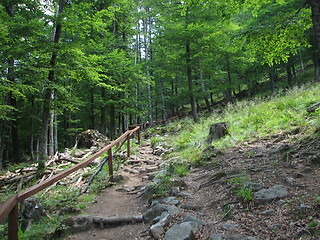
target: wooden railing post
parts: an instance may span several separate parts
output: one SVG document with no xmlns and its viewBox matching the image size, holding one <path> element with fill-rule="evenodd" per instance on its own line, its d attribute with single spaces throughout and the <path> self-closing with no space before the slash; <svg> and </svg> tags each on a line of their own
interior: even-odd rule
<svg viewBox="0 0 320 240">
<path fill-rule="evenodd" d="M 142 143 L 141 142 L 140 135 L 140 127 L 137 131 L 138 144 Z"/>
<path fill-rule="evenodd" d="M 8 239 L 11 240 L 18 240 L 18 202 L 13 208 L 9 214 L 8 219 Z"/>
<path fill-rule="evenodd" d="M 127 156 L 129 159 L 130 155 L 130 133 L 127 137 Z"/>
<path fill-rule="evenodd" d="M 109 181 L 112 182 L 114 181 L 113 174 L 113 160 L 112 151 L 111 147 L 108 151 L 108 160 L 109 176 Z"/>
</svg>

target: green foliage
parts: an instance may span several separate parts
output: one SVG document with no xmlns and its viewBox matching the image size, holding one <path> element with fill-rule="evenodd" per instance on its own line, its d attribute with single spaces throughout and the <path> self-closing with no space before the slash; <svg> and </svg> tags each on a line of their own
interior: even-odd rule
<svg viewBox="0 0 320 240">
<path fill-rule="evenodd" d="M 151 147 L 154 149 L 155 148 L 161 143 L 162 139 L 159 137 L 151 137 L 150 142 L 151 140 Z"/>
<path fill-rule="evenodd" d="M 320 205 L 320 196 L 318 194 L 315 198 L 316 203 L 319 207 Z"/>
<path fill-rule="evenodd" d="M 314 221 L 313 221 L 309 223 L 308 226 L 309 227 L 314 228 L 318 226 L 318 222 Z"/>
<path fill-rule="evenodd" d="M 43 217 L 36 223 L 31 225 L 31 227 L 27 229 L 27 230 L 23 232 L 20 228 L 18 234 L 19 240 L 42 239 L 50 239 L 50 236 L 53 236 L 57 229 L 57 226 L 61 226 L 61 223 L 65 217 L 57 215 L 52 215 L 49 217 Z"/>
<path fill-rule="evenodd" d="M 228 181 L 232 183 L 235 187 L 236 189 L 233 191 L 235 192 L 237 197 L 241 199 L 242 201 L 247 202 L 251 202 L 253 199 L 253 193 L 252 189 L 246 186 L 246 183 L 250 181 L 249 177 L 245 176 L 240 176 L 242 177 L 236 177 L 228 179 Z"/>
<path fill-rule="evenodd" d="M 70 206 L 76 207 L 78 203 L 78 197 L 80 196 L 79 189 L 78 189 L 74 187 L 68 187 L 61 185 L 57 185 L 48 192 L 40 192 L 34 196 L 39 197 L 40 201 L 43 206 L 47 211 L 52 212 L 58 209 L 60 209 L 67 205 Z"/>
<path fill-rule="evenodd" d="M 172 180 L 170 175 L 165 174 L 163 175 L 158 175 L 157 177 L 157 181 L 152 183 L 152 185 L 151 186 L 154 191 L 154 195 L 157 196 L 165 196 L 167 195 L 169 190 L 173 187 L 174 182 Z"/>
<path fill-rule="evenodd" d="M 181 177 L 182 177 L 186 176 L 189 172 L 189 170 L 187 164 L 180 163 L 182 164 L 175 164 L 174 167 L 174 175 Z"/>
</svg>

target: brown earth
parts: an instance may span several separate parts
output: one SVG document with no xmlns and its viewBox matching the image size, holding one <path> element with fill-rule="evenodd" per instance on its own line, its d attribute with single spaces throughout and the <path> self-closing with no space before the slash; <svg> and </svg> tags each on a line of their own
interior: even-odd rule
<svg viewBox="0 0 320 240">
<path fill-rule="evenodd" d="M 125 217 L 142 215 L 147 209 L 146 201 L 142 201 L 136 194 L 142 186 L 146 185 L 148 181 L 147 178 L 148 171 L 153 170 L 160 162 L 161 158 L 152 154 L 152 150 L 149 143 L 141 145 L 138 149 L 138 153 L 131 157 L 129 160 L 133 161 L 137 161 L 137 163 L 131 165 L 123 166 L 117 175 L 123 176 L 124 180 L 114 186 L 104 189 L 96 198 L 96 202 L 91 206 L 87 210 L 84 214 L 91 216 L 108 217 Z M 114 240 L 145 239 L 144 236 L 148 236 L 147 231 L 149 224 L 139 223 L 140 224 L 125 225 L 104 229 L 99 229 L 93 228 L 86 232 L 82 232 L 68 236 L 66 239 L 75 240 Z"/>
<path fill-rule="evenodd" d="M 320 171 L 319 167 L 320 149 L 320 138 L 312 138 L 301 140 L 299 132 L 282 133 L 266 138 L 244 143 L 225 151 L 221 155 L 211 158 L 203 165 L 199 167 L 192 167 L 189 175 L 180 179 L 188 185 L 185 191 L 192 195 L 188 198 L 175 197 L 180 201 L 181 213 L 174 217 L 168 228 L 182 219 L 186 215 L 192 215 L 209 223 L 200 228 L 196 235 L 196 239 L 207 239 L 214 234 L 223 234 L 228 237 L 241 235 L 245 238 L 227 238 L 231 239 L 246 239 L 251 236 L 255 239 L 320 239 L 320 199 L 316 199 L 320 194 Z M 138 149 L 139 153 L 133 158 L 143 160 L 149 160 L 156 163 L 149 165 L 145 163 L 124 167 L 120 173 L 126 177 L 125 182 L 104 190 L 97 198 L 97 202 L 87 210 L 88 215 L 105 217 L 112 216 L 131 216 L 143 214 L 147 209 L 147 202 L 135 194 L 140 187 L 147 184 L 145 169 L 149 167 L 157 166 L 162 159 L 152 154 L 151 145 L 144 145 Z M 149 235 L 150 222 L 144 224 L 128 225 L 100 230 L 96 229 L 69 236 L 65 239 L 79 240 L 84 239 L 120 239 L 152 239 Z M 238 189 L 241 184 L 242 179 L 269 188 L 276 185 L 283 185 L 288 191 L 288 196 L 281 199 L 275 199 L 269 202 L 246 199 L 238 195 Z M 234 224 L 231 230 L 226 228 L 226 223 Z"/>
</svg>

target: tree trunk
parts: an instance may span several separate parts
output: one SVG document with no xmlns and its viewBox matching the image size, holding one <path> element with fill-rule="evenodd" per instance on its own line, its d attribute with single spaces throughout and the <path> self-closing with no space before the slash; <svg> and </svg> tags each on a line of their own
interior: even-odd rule
<svg viewBox="0 0 320 240">
<path fill-rule="evenodd" d="M 304 71 L 305 70 L 302 56 L 301 49 L 299 49 L 299 55 L 300 63 L 300 67 L 301 71 Z"/>
<path fill-rule="evenodd" d="M 50 112 L 49 128 L 48 135 L 48 154 L 49 156 L 53 156 L 54 154 L 54 112 L 52 109 Z"/>
<path fill-rule="evenodd" d="M 115 136 L 116 121 L 115 117 L 116 118 L 115 108 L 114 103 L 111 103 L 110 106 L 110 125 L 109 129 L 110 139 L 112 139 L 113 140 Z"/>
<path fill-rule="evenodd" d="M 269 76 L 271 84 L 271 90 L 273 95 L 275 92 L 275 82 L 277 78 L 276 76 L 276 72 L 274 67 L 269 67 Z"/>
<path fill-rule="evenodd" d="M 54 147 L 53 149 L 55 154 L 58 150 L 58 126 L 57 115 L 55 112 L 54 117 L 54 126 L 53 139 L 53 143 Z"/>
<path fill-rule="evenodd" d="M 313 56 L 314 72 L 314 77 L 316 81 L 320 81 L 320 66 L 319 59 L 318 55 L 316 51 L 313 52 Z"/>
<path fill-rule="evenodd" d="M 162 112 L 161 110 L 162 114 L 162 119 L 164 122 L 167 118 L 167 114 L 165 104 L 164 89 L 164 81 L 162 77 L 160 80 L 161 81 L 160 84 L 161 98 Z"/>
<path fill-rule="evenodd" d="M 45 89 L 43 105 L 43 109 L 42 120 L 39 151 L 38 170 L 38 175 L 42 175 L 44 170 L 45 164 L 46 159 L 47 161 L 47 143 L 48 127 L 50 115 L 51 106 L 53 97 L 53 90 L 49 87 Z M 55 69 L 57 62 L 58 50 L 57 45 L 60 40 L 62 29 L 62 22 L 61 24 L 62 19 L 60 16 L 64 9 L 67 0 L 59 0 L 59 4 L 57 14 L 57 20 L 56 25 L 54 30 L 53 43 L 56 45 L 52 53 L 50 61 L 50 70 L 48 75 L 49 85 L 55 82 Z"/>
<path fill-rule="evenodd" d="M 320 81 L 320 76 L 319 61 L 320 43 L 320 1 L 318 0 L 309 0 L 309 2 L 311 6 L 312 16 L 313 28 L 315 33 L 316 43 L 316 49 L 315 53 L 314 62 L 316 63 L 315 68 L 315 77 L 316 81 Z"/>
<path fill-rule="evenodd" d="M 102 102 L 101 111 L 100 126 L 100 130 L 101 134 L 106 135 L 106 95 L 105 88 L 101 88 L 101 96 Z"/>
<path fill-rule="evenodd" d="M 186 53 L 187 71 L 188 83 L 189 97 L 192 110 L 192 115 L 195 122 L 198 122 L 199 120 L 197 113 L 195 97 L 194 98 L 193 87 L 192 71 L 191 62 L 191 58 L 190 43 L 191 42 L 187 41 L 186 46 Z"/>
<path fill-rule="evenodd" d="M 13 153 L 13 159 L 14 163 L 18 163 L 21 162 L 20 155 L 20 142 L 19 138 L 18 129 L 17 112 L 15 111 L 13 111 L 13 117 L 12 115 L 13 121 L 12 119 L 10 124 L 11 130 L 12 147 Z M 17 109 L 17 102 L 16 98 L 11 94 L 13 93 L 9 93 L 9 98 L 10 104 L 13 108 Z M 9 77 L 8 78 L 9 80 Z"/>
<path fill-rule="evenodd" d="M 175 80 L 175 91 L 174 89 L 175 93 L 176 99 L 178 99 L 178 78 L 176 75 Z M 179 110 L 179 104 L 178 102 L 180 101 L 175 101 L 176 103 L 176 113 L 178 117 L 180 113 Z"/>
<path fill-rule="evenodd" d="M 292 67 L 291 64 L 292 66 L 291 62 L 290 57 L 288 61 L 286 64 L 287 77 L 288 81 L 288 86 L 291 87 L 292 87 L 293 83 Z"/>
<path fill-rule="evenodd" d="M 206 92 L 204 80 L 203 76 L 202 65 L 200 60 L 200 77 L 202 92 L 207 108 L 207 109 L 210 113 L 212 111 L 211 108 L 210 103 L 208 97 L 208 93 Z"/>
<path fill-rule="evenodd" d="M 5 146 L 5 135 L 6 137 L 5 130 L 5 123 L 4 125 L 5 121 L 4 120 L 0 120 L 0 170 L 3 169 L 4 152 Z"/>
<path fill-rule="evenodd" d="M 18 131 L 17 112 L 13 110 L 13 114 L 10 126 L 11 126 L 11 132 L 13 156 L 13 160 L 16 164 L 20 162 L 20 151 L 19 136 Z M 15 79 L 13 75 L 14 73 L 14 59 L 10 58 L 8 60 L 8 65 L 7 78 L 10 82 L 15 83 Z M 9 103 L 15 110 L 17 106 L 17 102 L 15 96 L 13 96 L 11 92 L 7 95 L 9 95 Z M 14 17 L 14 8 L 13 3 L 9 3 L 9 4 L 6 8 L 7 13 L 10 17 Z"/>
<path fill-rule="evenodd" d="M 90 110 L 89 115 L 90 113 L 89 118 L 89 129 L 95 129 L 95 121 L 94 106 L 94 92 L 93 88 L 90 88 Z"/>
<path fill-rule="evenodd" d="M 230 67 L 229 56 L 226 56 L 227 72 L 227 79 L 226 96 L 226 101 L 228 102 L 232 102 L 232 87 L 231 89 L 232 83 L 232 78 L 231 71 Z"/>
</svg>

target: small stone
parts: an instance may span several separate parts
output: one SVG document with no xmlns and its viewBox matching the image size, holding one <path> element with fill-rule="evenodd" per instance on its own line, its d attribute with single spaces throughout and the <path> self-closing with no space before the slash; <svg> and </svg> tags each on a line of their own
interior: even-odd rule
<svg viewBox="0 0 320 240">
<path fill-rule="evenodd" d="M 151 173 L 149 172 L 154 172 L 158 170 L 158 167 L 154 166 L 156 167 L 148 167 L 144 170 L 146 170 L 146 172 Z"/>
<path fill-rule="evenodd" d="M 134 169 L 132 169 L 128 172 L 131 174 L 139 174 L 139 171 Z"/>
<path fill-rule="evenodd" d="M 271 188 L 267 189 L 262 189 L 255 193 L 254 194 L 254 199 L 259 200 L 274 200 L 274 199 L 286 197 L 288 194 L 287 190 L 284 186 L 280 185 L 276 185 Z"/>
<path fill-rule="evenodd" d="M 295 178 L 290 177 L 286 177 L 285 180 L 286 183 L 291 185 L 293 183 L 294 179 Z"/>
<path fill-rule="evenodd" d="M 263 153 L 257 153 L 253 156 L 256 157 L 263 157 Z"/>
<path fill-rule="evenodd" d="M 318 165 L 320 164 L 320 156 L 313 156 L 310 160 L 311 164 Z"/>
<path fill-rule="evenodd" d="M 249 188 L 254 192 L 256 192 L 264 188 L 264 185 L 262 184 L 250 182 L 247 182 L 243 185 L 247 188 Z"/>
<path fill-rule="evenodd" d="M 208 239 L 211 240 L 226 240 L 227 238 L 225 234 L 214 234 Z"/>
<path fill-rule="evenodd" d="M 115 191 L 122 192 L 129 192 L 134 190 L 136 188 L 129 186 L 123 186 L 116 188 Z"/>
<path fill-rule="evenodd" d="M 180 206 L 182 209 L 189 210 L 199 210 L 200 208 L 200 207 L 189 204 L 185 204 Z"/>
<path fill-rule="evenodd" d="M 306 205 L 302 203 L 301 205 L 300 203 L 300 208 L 303 209 L 311 209 L 312 207 L 308 205 Z"/>
<path fill-rule="evenodd" d="M 225 223 L 225 225 L 224 223 L 222 227 L 224 230 L 231 231 L 232 231 L 236 229 L 236 227 L 237 229 L 239 225 L 234 223 Z"/>
<path fill-rule="evenodd" d="M 176 196 L 186 198 L 191 198 L 192 196 L 192 194 L 185 192 L 179 192 L 174 195 Z"/>
<path fill-rule="evenodd" d="M 265 215 L 269 216 L 274 214 L 275 212 L 275 210 L 271 209 L 267 210 L 266 210 L 260 213 L 263 215 Z"/>
<path fill-rule="evenodd" d="M 198 224 L 200 226 L 204 226 L 208 224 L 206 222 L 195 217 L 190 215 L 188 215 L 186 216 L 185 217 L 182 222 L 194 222 Z"/>
</svg>

